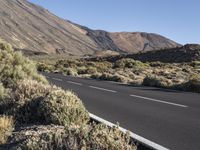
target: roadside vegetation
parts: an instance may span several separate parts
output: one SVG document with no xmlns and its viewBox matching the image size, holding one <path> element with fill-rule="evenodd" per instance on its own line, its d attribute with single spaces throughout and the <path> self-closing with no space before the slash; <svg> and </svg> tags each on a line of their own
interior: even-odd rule
<svg viewBox="0 0 200 150">
<path fill-rule="evenodd" d="M 157 87 L 187 91 L 196 92 L 200 92 L 200 61 L 195 61 L 187 63 L 173 63 L 151 62 L 146 62 L 146 63 L 129 58 L 122 58 L 117 60 L 109 61 L 98 59 L 94 60 L 84 59 L 58 59 L 53 62 L 49 63 L 45 63 L 44 60 L 39 60 L 38 66 L 38 70 L 40 71 L 57 73 L 61 73 L 65 75 L 70 75 L 75 76 L 92 78 L 96 79 L 113 81 L 131 84 L 134 85 L 143 85 L 148 86 Z"/>
<path fill-rule="evenodd" d="M 37 69 L 35 63 L 26 58 L 19 52 L 14 52 L 10 45 L 0 40 L 0 149 L 4 149 L 17 150 L 21 149 L 42 150 L 46 150 L 69 149 L 74 150 L 78 149 L 83 150 L 91 150 L 95 149 L 100 150 L 104 149 L 115 150 L 135 150 L 136 147 L 130 140 L 129 134 L 124 134 L 116 127 L 110 128 L 102 124 L 97 124 L 92 122 L 87 111 L 82 102 L 75 94 L 69 91 L 65 91 L 58 87 L 49 84 L 45 78 L 37 73 Z M 108 66 L 103 66 L 100 62 L 99 69 L 96 63 L 86 69 L 84 67 L 77 69 L 74 62 L 69 62 L 66 64 L 59 61 L 59 62 L 54 65 L 39 64 L 37 68 L 41 71 L 55 71 L 56 65 L 59 70 L 66 74 L 70 74 L 77 75 L 81 73 L 84 74 L 94 74 L 99 72 L 101 68 L 103 73 Z M 70 66 L 63 66 L 64 64 Z"/>
</svg>

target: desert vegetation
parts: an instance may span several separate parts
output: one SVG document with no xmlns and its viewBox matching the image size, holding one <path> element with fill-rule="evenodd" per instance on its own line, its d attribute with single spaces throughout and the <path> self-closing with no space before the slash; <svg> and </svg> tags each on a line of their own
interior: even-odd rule
<svg viewBox="0 0 200 150">
<path fill-rule="evenodd" d="M 140 85 L 157 87 L 173 89 L 187 91 L 195 92 L 199 92 L 200 88 L 200 61 L 196 61 L 177 63 L 166 63 L 155 61 L 157 62 L 143 62 L 136 60 L 132 58 L 123 58 L 118 59 L 108 59 L 110 60 L 102 59 L 58 59 L 53 62 L 49 63 L 45 63 L 43 59 L 42 61 L 38 60 L 38 70 L 48 72 L 61 73 L 65 75 L 69 75 L 82 77 L 86 77 L 103 80 L 107 80 L 126 83 L 134 85 Z"/>
<path fill-rule="evenodd" d="M 73 150 L 78 149 L 84 150 L 93 149 L 109 149 L 114 150 L 119 149 L 133 150 L 137 147 L 131 142 L 128 134 L 123 133 L 116 127 L 111 128 L 104 125 L 95 123 L 90 119 L 89 114 L 82 102 L 75 94 L 69 91 L 65 91 L 58 87 L 49 84 L 45 78 L 37 73 L 37 69 L 35 63 L 25 57 L 19 52 L 14 52 L 10 45 L 0 40 L 0 149 L 6 149 L 15 150 L 19 149 L 44 150 L 71 149 Z M 79 61 L 75 62 L 68 61 L 68 64 L 60 61 L 54 65 L 49 65 L 47 69 L 45 65 L 38 64 L 38 69 L 41 71 L 55 71 L 55 67 L 57 67 L 59 71 L 63 71 L 63 73 L 74 75 L 85 74 L 94 74 L 98 72 L 104 72 L 111 64 L 107 62 L 107 66 L 98 63 L 90 64 L 88 68 L 84 68 Z"/>
</svg>

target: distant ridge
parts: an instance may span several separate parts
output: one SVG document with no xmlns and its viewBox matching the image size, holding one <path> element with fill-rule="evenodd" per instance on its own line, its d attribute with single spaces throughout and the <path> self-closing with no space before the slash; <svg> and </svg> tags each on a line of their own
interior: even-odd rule
<svg viewBox="0 0 200 150">
<path fill-rule="evenodd" d="M 30 49 L 30 54 L 37 52 L 37 54 L 63 53 L 67 53 L 77 55 L 93 54 L 97 51 L 102 50 L 110 50 L 120 52 L 133 53 L 141 51 L 150 51 L 155 49 L 179 47 L 179 44 L 171 40 L 159 35 L 150 33 L 138 32 L 124 32 L 114 33 L 108 32 L 101 30 L 93 30 L 73 23 L 60 18 L 51 13 L 47 10 L 37 5 L 31 3 L 25 0 L 0 0 L 0 38 L 1 38 L 10 43 L 17 49 L 21 49 L 25 51 L 29 51 Z"/>
<path fill-rule="evenodd" d="M 161 50 L 157 50 L 145 52 L 134 54 L 128 54 L 113 56 L 102 57 L 98 57 L 88 58 L 88 60 L 97 61 L 108 61 L 113 62 L 123 58 L 131 58 L 144 62 L 158 62 L 156 61 L 167 63 L 180 63 L 196 61 L 200 61 L 200 45 L 196 44 L 188 44 L 178 48 L 173 48 Z"/>
</svg>

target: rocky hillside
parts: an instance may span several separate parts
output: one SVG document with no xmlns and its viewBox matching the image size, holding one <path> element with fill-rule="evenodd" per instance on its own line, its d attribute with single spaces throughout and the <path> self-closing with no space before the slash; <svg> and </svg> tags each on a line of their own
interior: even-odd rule
<svg viewBox="0 0 200 150">
<path fill-rule="evenodd" d="M 106 61 L 113 62 L 119 60 L 123 58 L 131 58 L 144 62 L 155 62 L 157 61 L 167 63 L 180 63 L 196 61 L 200 61 L 200 45 L 196 44 L 188 44 L 178 48 L 174 48 L 161 50 L 157 50 L 134 54 L 129 54 L 113 56 L 103 57 L 98 57 L 88 58 L 88 60 L 95 61 Z"/>
<path fill-rule="evenodd" d="M 163 48 L 172 48 L 181 46 L 182 45 L 178 44 L 175 42 L 160 35 L 152 33 L 138 32 L 108 32 L 101 30 L 92 30 L 88 28 L 79 26 L 86 31 L 88 36 L 92 38 L 97 44 L 100 49 L 109 50 L 113 50 L 121 52 L 136 53 L 140 51 L 148 51 L 155 50 Z"/>
<path fill-rule="evenodd" d="M 84 27 L 62 19 L 54 15 L 47 10 L 41 7 L 31 3 L 25 0 L 0 0 L 0 37 L 10 43 L 16 48 L 26 51 L 31 51 L 27 53 L 34 54 L 34 52 L 45 53 L 66 53 L 79 55 L 88 54 L 92 54 L 96 51 L 101 50 L 112 50 L 122 52 L 127 52 L 131 53 L 133 52 L 155 50 L 153 49 L 170 48 L 180 46 L 179 44 L 159 35 L 155 34 L 141 33 L 137 32 L 133 33 L 126 32 L 120 33 L 112 33 L 100 30 L 92 30 L 86 27 Z"/>
</svg>

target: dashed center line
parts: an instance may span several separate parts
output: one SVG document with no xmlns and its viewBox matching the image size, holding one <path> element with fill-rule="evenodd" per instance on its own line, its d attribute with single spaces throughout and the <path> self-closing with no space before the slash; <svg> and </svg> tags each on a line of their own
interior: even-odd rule
<svg viewBox="0 0 200 150">
<path fill-rule="evenodd" d="M 138 95 L 135 95 L 133 94 L 129 96 L 134 97 L 150 101 L 152 101 L 165 104 L 172 105 L 180 107 L 187 108 L 188 106 L 176 103 L 169 102 L 165 101 L 152 98 L 142 96 Z M 117 91 L 103 88 L 102 87 L 90 86 L 89 87 L 91 88 L 104 91 L 115 93 L 117 93 Z M 76 82 L 70 81 L 66 81 L 69 83 L 81 86 L 84 84 Z M 62 79 L 56 78 L 51 78 L 54 80 L 59 81 L 63 81 Z M 49 78 L 51 77 L 47 76 L 45 77 Z"/>
<path fill-rule="evenodd" d="M 184 107 L 184 108 L 188 107 L 188 106 L 180 104 L 169 102 L 155 99 L 141 96 L 137 95 L 131 95 L 129 96 L 134 97 L 147 100 L 157 102 L 166 104 L 171 105 L 182 107 Z"/>
<path fill-rule="evenodd" d="M 62 79 L 56 78 L 51 78 L 54 80 L 59 81 L 64 81 Z"/>
<path fill-rule="evenodd" d="M 75 82 L 71 81 L 66 81 L 69 83 L 77 85 L 82 86 L 82 83 Z"/>
<path fill-rule="evenodd" d="M 117 91 L 107 89 L 99 87 L 92 86 L 88 86 L 91 88 L 100 90 L 109 92 L 116 93 Z"/>
</svg>

